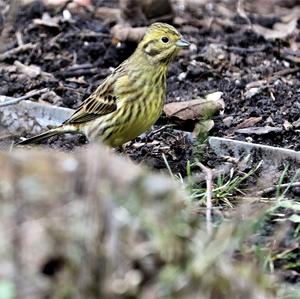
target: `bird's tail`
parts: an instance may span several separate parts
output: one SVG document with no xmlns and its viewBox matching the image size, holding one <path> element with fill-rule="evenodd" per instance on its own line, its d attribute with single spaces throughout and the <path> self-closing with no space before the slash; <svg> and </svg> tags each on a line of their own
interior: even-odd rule
<svg viewBox="0 0 300 299">
<path fill-rule="evenodd" d="M 63 126 L 61 126 L 47 131 L 43 133 L 37 135 L 24 140 L 16 144 L 19 145 L 24 145 L 28 144 L 39 143 L 53 136 L 66 133 L 76 133 L 76 130 L 67 128 Z"/>
</svg>

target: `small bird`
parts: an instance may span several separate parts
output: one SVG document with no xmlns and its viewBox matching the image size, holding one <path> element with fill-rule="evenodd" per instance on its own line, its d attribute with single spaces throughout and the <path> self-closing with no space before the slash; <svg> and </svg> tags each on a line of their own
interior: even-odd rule
<svg viewBox="0 0 300 299">
<path fill-rule="evenodd" d="M 100 140 L 109 146 L 113 147 L 117 147 L 135 138 L 150 128 L 157 120 L 161 114 L 163 107 L 166 91 L 166 79 L 168 66 L 181 48 L 185 48 L 190 45 L 173 26 L 163 23 L 154 23 L 147 30 L 145 35 L 138 45 L 135 51 L 129 58 L 119 65 L 77 109 L 71 116 L 59 126 L 46 132 L 20 142 L 19 144 L 23 144 L 36 143 L 55 135 L 65 133 L 84 133 L 89 141 L 96 141 Z"/>
</svg>

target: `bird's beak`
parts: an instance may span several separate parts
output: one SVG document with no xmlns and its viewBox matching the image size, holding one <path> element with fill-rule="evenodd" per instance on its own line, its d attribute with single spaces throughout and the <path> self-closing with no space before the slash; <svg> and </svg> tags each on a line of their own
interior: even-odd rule
<svg viewBox="0 0 300 299">
<path fill-rule="evenodd" d="M 190 46 L 190 43 L 182 38 L 178 40 L 177 39 L 176 45 L 177 47 L 182 48 L 186 48 Z"/>
</svg>

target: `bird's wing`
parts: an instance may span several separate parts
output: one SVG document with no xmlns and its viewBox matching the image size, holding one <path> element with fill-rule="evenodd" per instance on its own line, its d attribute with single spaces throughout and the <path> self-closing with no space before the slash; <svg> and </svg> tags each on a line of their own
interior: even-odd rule
<svg viewBox="0 0 300 299">
<path fill-rule="evenodd" d="M 66 124 L 74 124 L 83 123 L 97 118 L 104 115 L 112 112 L 117 109 L 117 98 L 113 92 L 113 88 L 117 78 L 111 75 L 81 104 L 70 118 L 63 123 Z"/>
</svg>

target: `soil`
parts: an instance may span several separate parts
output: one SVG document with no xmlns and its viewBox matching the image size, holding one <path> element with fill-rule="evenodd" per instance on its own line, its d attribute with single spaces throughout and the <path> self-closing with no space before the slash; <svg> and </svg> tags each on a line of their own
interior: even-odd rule
<svg viewBox="0 0 300 299">
<path fill-rule="evenodd" d="M 186 100 L 197 98 L 214 91 L 221 91 L 226 104 L 224 115 L 214 118 L 215 125 L 209 135 L 226 137 L 300 150 L 299 126 L 292 126 L 299 121 L 300 109 L 300 86 L 298 65 L 283 55 L 283 50 L 289 46 L 288 41 L 270 41 L 249 29 L 248 23 L 233 11 L 226 22 L 215 18 L 208 27 L 206 20 L 217 17 L 215 9 L 202 8 L 195 11 L 178 11 L 177 16 L 173 21 L 185 38 L 193 43 L 191 50 L 182 52 L 180 56 L 171 66 L 169 72 L 167 102 Z M 17 46 L 16 32 L 20 33 L 23 43 L 33 42 L 37 48 L 7 58 L 1 65 L 0 78 L 0 94 L 15 97 L 20 96 L 33 89 L 48 87 L 55 93 L 55 97 L 46 97 L 42 100 L 61 106 L 75 108 L 112 70 L 132 53 L 137 44 L 125 42 L 117 46 L 112 43 L 110 29 L 113 24 L 94 18 L 92 13 L 82 8 L 76 14 L 73 10 L 71 20 L 63 20 L 61 9 L 46 9 L 41 2 L 34 2 L 17 12 L 17 17 L 11 28 L 6 46 L 7 50 Z M 274 127 L 278 130 L 260 134 L 248 132 L 241 134 L 233 132 L 237 125 L 252 117 L 261 118 L 254 126 L 261 128 L 267 126 Z M 32 79 L 23 74 L 13 72 L 11 67 L 16 60 L 26 65 L 38 65 L 47 75 L 47 81 L 43 75 Z M 44 12 L 59 18 L 57 26 L 36 25 L 33 19 L 42 18 Z M 252 22 L 270 27 L 279 19 L 273 16 L 267 17 L 254 16 Z M 257 93 L 249 97 L 245 96 L 249 82 L 260 89 Z M 117 6 L 116 1 L 109 1 L 109 6 Z M 294 44 L 300 41 L 298 36 L 293 39 Z M 135 155 L 141 157 L 140 147 Z M 148 141 L 139 138 L 140 142 Z M 132 149 L 130 155 L 135 156 Z M 267 84 L 261 83 L 265 79 Z"/>
</svg>

